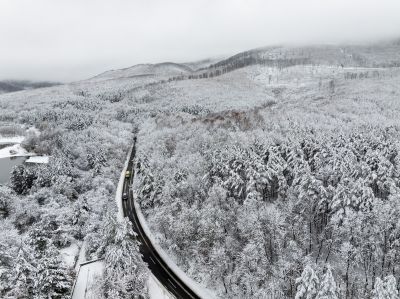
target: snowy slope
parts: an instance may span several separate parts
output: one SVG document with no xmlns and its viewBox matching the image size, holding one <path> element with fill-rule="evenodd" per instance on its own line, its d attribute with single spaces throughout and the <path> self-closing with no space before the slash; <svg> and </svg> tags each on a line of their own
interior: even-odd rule
<svg viewBox="0 0 400 299">
<path fill-rule="evenodd" d="M 141 64 L 137 65 L 127 68 L 116 70 L 107 71 L 101 74 L 96 76 L 91 79 L 100 80 L 104 80 L 126 78 L 149 77 L 157 76 L 166 77 L 170 77 L 183 75 L 191 73 L 192 69 L 188 66 L 181 64 L 166 62 L 167 63 L 151 64 Z"/>
</svg>

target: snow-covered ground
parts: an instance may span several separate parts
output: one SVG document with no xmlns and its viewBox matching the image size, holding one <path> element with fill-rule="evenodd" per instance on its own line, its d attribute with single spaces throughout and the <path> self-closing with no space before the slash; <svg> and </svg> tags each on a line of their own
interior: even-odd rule
<svg viewBox="0 0 400 299">
<path fill-rule="evenodd" d="M 79 252 L 79 246 L 77 243 L 73 243 L 75 244 L 72 244 L 68 247 L 61 249 L 60 252 L 62 258 L 64 262 L 67 267 L 72 268 L 75 266 L 76 258 Z"/>
<path fill-rule="evenodd" d="M 24 137 L 22 136 L 5 137 L 1 137 L 0 135 L 0 144 L 17 144 L 21 143 L 24 139 Z"/>
<path fill-rule="evenodd" d="M 20 144 L 13 144 L 15 145 L 8 146 L 4 148 L 0 149 L 0 158 L 5 158 L 16 157 L 21 156 L 19 157 L 26 156 L 31 156 L 36 154 L 30 153 L 23 148 Z"/>
<path fill-rule="evenodd" d="M 24 162 L 31 163 L 46 164 L 50 161 L 48 156 L 38 156 L 34 153 L 29 152 L 20 145 L 25 140 L 25 136 L 20 136 L 4 137 L 0 136 L 0 145 L 8 145 L 3 148 L 0 148 L 0 158 L 21 157 L 30 157 Z M 40 131 L 33 127 L 31 127 L 25 131 L 28 133 L 26 134 L 40 136 Z"/>
<path fill-rule="evenodd" d="M 2 137 L 0 135 L 0 145 L 9 145 L 3 148 L 0 148 L 0 158 L 5 158 L 21 156 L 28 156 L 33 155 L 27 151 L 21 146 L 21 142 L 26 138 L 22 136 Z"/>
<path fill-rule="evenodd" d="M 76 282 L 72 296 L 72 299 L 95 299 L 96 297 L 95 286 L 97 278 L 101 277 L 104 269 L 104 265 L 103 261 L 97 260 L 99 261 L 90 262 L 86 264 L 81 265 L 78 273 Z"/>
<path fill-rule="evenodd" d="M 88 299 L 92 298 L 96 298 L 94 290 L 94 284 L 97 278 L 101 276 L 104 268 L 104 264 L 102 260 L 98 260 L 93 262 L 87 261 L 85 256 L 86 246 L 84 241 L 79 249 L 78 244 L 74 244 L 67 248 L 61 250 L 61 254 L 63 254 L 64 262 L 69 263 L 73 262 L 72 267 L 75 265 L 75 270 L 77 273 L 72 291 L 72 299 L 81 299 L 85 298 Z M 76 255 L 78 260 L 75 262 Z"/>
<path fill-rule="evenodd" d="M 157 278 L 152 275 L 150 275 L 148 280 L 147 285 L 148 286 L 150 299 L 172 299 L 174 298 L 163 286 L 157 279 Z"/>
<path fill-rule="evenodd" d="M 38 220 L 34 228 L 45 228 L 47 224 L 38 216 L 48 212 L 61 226 L 82 201 L 90 212 L 86 220 L 77 224 L 85 227 L 88 248 L 97 246 L 96 239 L 98 229 L 103 227 L 104 211 L 115 185 L 114 179 L 132 136 L 132 124 L 138 127 L 138 158 L 149 161 L 149 172 L 155 180 L 154 186 L 162 188 L 160 197 L 170 199 L 151 209 L 142 206 L 151 230 L 147 232 L 157 250 L 178 276 L 205 298 L 213 297 L 186 276 L 174 263 L 178 264 L 190 276 L 225 298 L 263 298 L 267 288 L 274 284 L 278 286 L 294 286 L 299 265 L 308 260 L 301 256 L 308 246 L 297 239 L 287 242 L 287 225 L 280 220 L 298 218 L 295 198 L 275 205 L 268 203 L 260 216 L 262 227 L 279 234 L 267 238 L 277 244 L 268 256 L 272 262 L 267 267 L 252 269 L 251 265 L 264 263 L 266 254 L 253 246 L 265 242 L 248 222 L 253 220 L 254 213 L 245 211 L 240 206 L 231 209 L 231 202 L 221 200 L 219 185 L 207 190 L 201 179 L 213 166 L 223 169 L 225 160 L 224 155 L 240 160 L 243 152 L 258 155 L 252 147 L 260 142 L 264 149 L 281 158 L 275 151 L 275 144 L 284 144 L 289 150 L 303 139 L 322 154 L 326 148 L 319 146 L 339 131 L 365 134 L 367 140 L 379 135 L 370 136 L 364 127 L 382 126 L 390 130 L 398 130 L 399 100 L 398 78 L 393 77 L 395 70 L 379 70 L 376 79 L 371 74 L 362 80 L 346 80 L 347 72 L 367 72 L 368 69 L 332 66 L 327 52 L 329 65 L 282 68 L 255 65 L 235 70 L 220 76 L 206 79 L 174 81 L 149 85 L 172 74 L 181 74 L 181 69 L 162 64 L 162 75 L 153 77 L 151 66 L 140 66 L 118 71 L 108 72 L 99 78 L 53 88 L 0 96 L 1 111 L 7 122 L 19 123 L 24 130 L 33 123 L 44 130 L 39 142 L 44 146 L 56 140 L 57 151 L 52 153 L 61 163 L 49 164 L 49 169 L 62 172 L 53 178 L 55 183 L 45 191 L 35 186 L 23 200 L 8 200 L 12 209 L 7 223 L 18 223 L 20 203 L 29 203 L 24 213 Z M 83 265 L 77 283 L 81 298 L 88 297 L 91 281 L 87 278 L 97 271 Z M 151 298 L 168 298 L 159 282 L 150 277 L 148 282 Z M 249 169 L 266 169 L 275 164 L 279 170 L 288 168 L 283 158 L 265 165 L 248 163 Z M 104 156 L 107 163 L 95 160 L 98 172 L 82 170 L 80 166 L 89 162 L 88 158 Z M 381 154 L 374 145 L 366 162 L 379 160 L 384 168 L 387 154 Z M 70 195 L 68 190 L 82 190 L 72 207 L 70 200 L 59 200 Z M 73 248 L 66 248 L 63 253 L 67 265 L 75 260 Z M 185 203 L 195 199 L 184 185 L 202 195 L 196 204 L 185 207 Z M 18 146 L 22 139 L 5 139 L 0 147 Z M 39 207 L 33 199 L 48 195 L 49 203 Z M 385 226 L 371 220 L 369 225 L 379 231 L 385 231 Z M 386 200 L 378 203 L 383 211 L 392 211 Z M 277 49 L 271 57 L 279 59 L 287 54 Z M 338 150 L 332 154 L 336 162 L 341 162 L 342 152 Z M 120 182 L 116 198 L 120 208 L 122 186 Z M 247 288 L 253 293 L 247 296 L 234 293 Z M 344 267 L 337 265 L 336 278 L 342 277 Z M 326 173 L 327 169 L 321 168 L 310 181 Z M 355 272 L 350 281 L 364 283 Z M 15 135 L 27 135 L 39 133 L 32 129 Z M 299 220 L 296 232 L 303 233 L 303 223 Z M 218 158 L 212 165 L 200 162 L 203 157 L 205 161 Z M 71 232 L 75 232 L 77 227 L 67 222 Z M 341 252 L 335 240 L 333 252 Z M 15 244 L 21 241 L 19 235 L 15 234 Z M 352 168 L 350 162 L 339 169 Z M 3 154 L 19 153 L 6 149 Z M 265 177 L 261 170 L 254 177 Z M 229 293 L 221 289 L 226 282 Z M 227 209 L 232 217 L 224 219 Z M 78 264 L 85 262 L 80 253 Z M 68 171 L 55 169 L 64 165 Z M 272 263 L 276 256 L 282 263 Z M 142 225 L 147 228 L 146 221 L 141 217 Z M 181 209 L 173 209 L 178 201 Z M 160 249 L 157 240 L 169 255 Z M 9 273 L 13 273 L 14 262 L 10 267 Z M 368 176 L 364 188 L 369 188 Z M 389 148 L 399 149 L 397 143 Z M 341 190 L 353 189 L 345 185 Z M 224 145 L 229 147 L 220 154 Z M 353 292 L 362 286 L 355 285 Z M 26 240 L 23 246 L 31 246 Z M 28 233 L 32 226 L 26 226 Z M 319 234 L 312 239 L 319 240 Z M 340 285 L 346 285 L 341 278 Z M 93 263 L 94 268 L 102 267 Z"/>
<path fill-rule="evenodd" d="M 31 163 L 44 164 L 48 164 L 49 162 L 50 157 L 48 156 L 32 156 L 28 158 L 25 162 L 26 163 Z"/>
</svg>

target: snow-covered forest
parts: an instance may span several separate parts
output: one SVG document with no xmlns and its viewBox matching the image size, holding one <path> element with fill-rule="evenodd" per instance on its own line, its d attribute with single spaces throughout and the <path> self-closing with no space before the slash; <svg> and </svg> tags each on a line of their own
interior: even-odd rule
<svg viewBox="0 0 400 299">
<path fill-rule="evenodd" d="M 400 284 L 400 121 L 400 44 L 395 42 L 376 46 L 267 48 L 246 52 L 206 66 L 173 64 L 141 65 L 122 70 L 107 72 L 87 80 L 59 86 L 0 95 L 0 134 L 5 135 L 34 127 L 41 132 L 39 136 L 28 136 L 21 145 L 30 151 L 51 156 L 48 164 L 33 166 L 24 164 L 13 168 L 8 186 L 0 186 L 0 298 L 69 298 L 76 271 L 63 257 L 62 252 L 73 246 L 83 246 L 87 260 L 104 259 L 105 270 L 96 287 L 97 298 L 130 298 L 134 295 L 148 297 L 146 282 L 148 271 L 138 252 L 130 222 L 116 222 L 115 189 L 133 137 L 137 136 L 134 193 L 159 244 L 190 277 L 223 298 L 397 298 Z"/>
</svg>

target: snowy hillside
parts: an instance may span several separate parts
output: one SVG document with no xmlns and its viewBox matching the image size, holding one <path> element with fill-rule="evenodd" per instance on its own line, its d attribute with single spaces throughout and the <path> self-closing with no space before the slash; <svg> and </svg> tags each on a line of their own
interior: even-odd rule
<svg viewBox="0 0 400 299">
<path fill-rule="evenodd" d="M 127 68 L 118 70 L 114 70 L 108 71 L 94 77 L 93 79 L 100 80 L 104 80 L 125 78 L 146 77 L 144 76 L 155 77 L 168 77 L 166 78 L 188 74 L 193 71 L 190 67 L 182 64 L 171 63 L 167 62 L 168 63 L 150 64 L 141 64 L 137 65 Z"/>
<path fill-rule="evenodd" d="M 33 126 L 42 133 L 38 136 L 28 136 L 20 145 L 28 151 L 51 157 L 48 164 L 21 164 L 12 170 L 8 184 L 0 187 L 0 298 L 69 298 L 76 272 L 73 257 L 64 258 L 64 253 L 79 247 L 86 260 L 103 260 L 105 270 L 91 291 L 98 298 L 127 298 L 135 294 L 147 294 L 149 272 L 138 251 L 138 245 L 129 221 L 116 221 L 115 192 L 127 152 L 137 135 L 134 190 L 150 228 L 161 247 L 188 276 L 223 298 L 292 298 L 313 292 L 322 298 L 370 298 L 378 292 L 396 293 L 400 275 L 399 219 L 400 215 L 400 100 L 400 45 L 396 42 L 381 45 L 355 46 L 270 47 L 248 51 L 225 59 L 181 64 L 169 63 L 137 65 L 126 69 L 108 71 L 90 79 L 65 85 L 0 95 L 0 134 L 12 139 L 12 132 L 23 132 Z"/>
<path fill-rule="evenodd" d="M 60 83 L 54 82 L 37 82 L 25 81 L 11 80 L 8 80 L 4 81 L 0 81 L 0 94 L 3 93 L 13 92 L 17 91 L 26 90 L 32 89 L 49 87 L 57 85 L 61 84 Z"/>
</svg>

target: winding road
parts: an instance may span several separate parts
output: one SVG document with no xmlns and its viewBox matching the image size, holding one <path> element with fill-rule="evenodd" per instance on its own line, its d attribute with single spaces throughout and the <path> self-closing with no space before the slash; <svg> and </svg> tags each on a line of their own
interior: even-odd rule
<svg viewBox="0 0 400 299">
<path fill-rule="evenodd" d="M 141 225 L 135 209 L 133 193 L 131 186 L 134 174 L 133 163 L 136 151 L 136 138 L 135 138 L 132 152 L 127 169 L 131 171 L 132 175 L 131 178 L 126 178 L 124 182 L 123 193 L 128 193 L 128 198 L 124 200 L 123 198 L 121 199 L 123 208 L 124 217 L 128 217 L 132 223 L 134 231 L 137 233 L 137 239 L 140 243 L 139 248 L 144 260 L 153 274 L 164 286 L 170 293 L 178 299 L 182 298 L 197 299 L 201 298 L 193 292 L 168 266 L 156 251 L 151 242 L 145 233 Z"/>
</svg>

